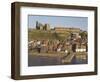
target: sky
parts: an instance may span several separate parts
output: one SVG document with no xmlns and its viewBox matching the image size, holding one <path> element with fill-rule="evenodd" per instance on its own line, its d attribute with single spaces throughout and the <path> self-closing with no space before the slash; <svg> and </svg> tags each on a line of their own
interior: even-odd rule
<svg viewBox="0 0 100 82">
<path fill-rule="evenodd" d="M 86 17 L 78 17 L 64 16 L 53 16 L 39 15 L 29 15 L 28 18 L 28 27 L 31 28 L 36 28 L 36 21 L 41 22 L 39 23 L 46 24 L 46 23 L 50 24 L 51 29 L 52 28 L 57 27 L 61 27 L 59 26 L 64 27 L 71 27 L 76 28 L 74 27 L 79 28 L 83 30 L 87 31 L 88 23 L 88 18 Z"/>
</svg>

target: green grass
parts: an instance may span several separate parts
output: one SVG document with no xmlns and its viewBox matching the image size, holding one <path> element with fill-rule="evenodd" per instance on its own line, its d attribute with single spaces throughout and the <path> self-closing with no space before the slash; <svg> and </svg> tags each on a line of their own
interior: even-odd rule
<svg viewBox="0 0 100 82">
<path fill-rule="evenodd" d="M 28 39 L 29 41 L 33 39 L 49 39 L 53 40 L 51 39 L 55 40 L 53 39 L 63 40 L 68 37 L 69 33 L 68 32 L 64 33 L 55 33 L 54 31 L 50 30 L 51 31 L 38 30 L 30 30 L 32 31 L 28 31 Z"/>
</svg>

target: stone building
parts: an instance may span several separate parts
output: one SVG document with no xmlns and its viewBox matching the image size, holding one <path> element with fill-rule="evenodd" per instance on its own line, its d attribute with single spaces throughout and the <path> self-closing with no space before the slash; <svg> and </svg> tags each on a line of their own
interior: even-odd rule
<svg viewBox="0 0 100 82">
<path fill-rule="evenodd" d="M 50 30 L 50 25 L 49 24 L 45 24 L 43 28 L 43 30 Z"/>
<path fill-rule="evenodd" d="M 68 27 L 55 27 L 54 30 L 58 33 L 71 32 L 75 32 L 76 33 L 82 31 L 78 28 Z"/>
<path fill-rule="evenodd" d="M 44 26 L 41 22 L 40 24 L 37 20 L 36 25 L 36 29 L 39 30 L 50 30 L 50 25 L 48 24 L 44 24 Z"/>
</svg>

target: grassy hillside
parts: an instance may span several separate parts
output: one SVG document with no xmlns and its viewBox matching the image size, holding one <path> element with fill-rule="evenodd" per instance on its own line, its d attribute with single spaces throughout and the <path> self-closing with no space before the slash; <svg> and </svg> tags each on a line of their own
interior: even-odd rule
<svg viewBox="0 0 100 82">
<path fill-rule="evenodd" d="M 59 39 L 57 40 L 62 39 L 62 40 L 68 37 L 70 33 L 69 32 L 63 33 L 57 33 L 53 30 L 48 31 L 42 30 L 32 30 L 30 31 L 29 29 L 28 34 L 28 39 L 29 41 L 33 39 Z"/>
</svg>

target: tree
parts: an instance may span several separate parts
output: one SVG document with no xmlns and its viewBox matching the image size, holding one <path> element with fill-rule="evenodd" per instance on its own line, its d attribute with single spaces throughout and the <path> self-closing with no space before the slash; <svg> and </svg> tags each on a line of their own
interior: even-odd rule
<svg viewBox="0 0 100 82">
<path fill-rule="evenodd" d="M 82 32 L 78 35 L 80 35 L 82 39 L 87 39 L 87 32 L 85 31 Z"/>
</svg>

